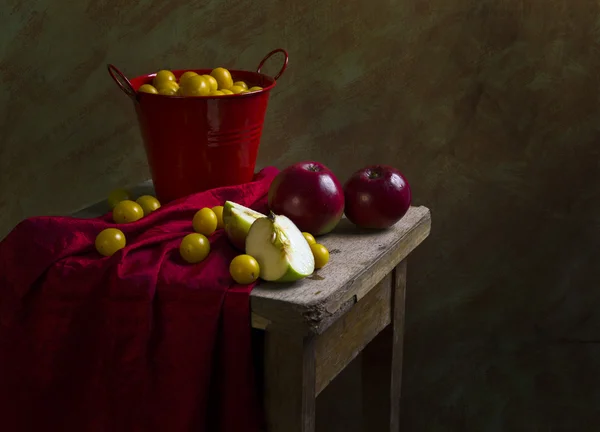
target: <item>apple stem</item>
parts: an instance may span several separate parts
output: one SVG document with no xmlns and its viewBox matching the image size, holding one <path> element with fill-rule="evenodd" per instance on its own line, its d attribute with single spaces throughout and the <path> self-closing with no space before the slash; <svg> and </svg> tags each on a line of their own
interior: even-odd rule
<svg viewBox="0 0 600 432">
<path fill-rule="evenodd" d="M 274 212 L 270 211 L 267 217 L 271 222 L 274 222 L 276 216 Z"/>
<path fill-rule="evenodd" d="M 380 177 L 380 173 L 375 171 L 370 171 L 368 174 L 368 178 L 371 179 L 375 179 Z"/>
</svg>

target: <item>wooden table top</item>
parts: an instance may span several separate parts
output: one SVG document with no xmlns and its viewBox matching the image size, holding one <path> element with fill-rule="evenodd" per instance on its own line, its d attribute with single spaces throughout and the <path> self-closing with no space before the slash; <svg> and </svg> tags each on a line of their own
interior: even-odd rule
<svg viewBox="0 0 600 432">
<path fill-rule="evenodd" d="M 431 220 L 429 208 L 421 207 L 410 207 L 408 212 L 396 225 L 385 231 L 369 231 L 359 230 L 344 217 L 332 233 L 316 239 L 328 248 L 331 257 L 329 264 L 304 280 L 288 284 L 261 282 L 251 293 L 252 323 L 254 328 L 265 328 L 269 325 L 274 325 L 294 332 L 320 334 L 332 323 L 358 301 L 423 241 L 430 234 Z M 104 201 L 75 212 L 72 216 L 86 218 L 95 217 L 107 213 L 108 207 Z M 136 195 L 153 194 L 152 182 L 144 182 L 131 191 Z"/>
<path fill-rule="evenodd" d="M 344 217 L 333 232 L 316 240 L 325 245 L 330 252 L 330 261 L 327 266 L 317 271 L 310 277 L 292 284 L 269 283 L 263 282 L 252 291 L 251 306 L 253 313 L 253 326 L 260 327 L 275 324 L 293 331 L 320 334 L 333 322 L 366 294 L 423 241 L 427 238 L 430 232 L 431 220 L 429 210 L 425 207 L 411 207 L 408 212 L 396 225 L 385 231 L 369 231 L 359 230 Z"/>
</svg>

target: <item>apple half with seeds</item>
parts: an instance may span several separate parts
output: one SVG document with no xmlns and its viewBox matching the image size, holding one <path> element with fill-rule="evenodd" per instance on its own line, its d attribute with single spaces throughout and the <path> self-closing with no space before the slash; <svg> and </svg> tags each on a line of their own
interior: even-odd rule
<svg viewBox="0 0 600 432">
<path fill-rule="evenodd" d="M 252 225 L 246 239 L 246 253 L 256 259 L 259 263 L 261 279 L 274 282 L 293 282 L 311 275 L 315 268 L 315 260 L 309 245 L 302 233 L 290 219 L 285 216 L 275 214 L 271 212 L 269 216 L 257 219 Z"/>
<path fill-rule="evenodd" d="M 226 234 L 231 243 L 238 249 L 245 252 L 245 244 L 248 233 L 253 223 L 259 218 L 264 218 L 267 216 L 237 203 L 226 201 L 223 207 L 223 223 Z"/>
</svg>

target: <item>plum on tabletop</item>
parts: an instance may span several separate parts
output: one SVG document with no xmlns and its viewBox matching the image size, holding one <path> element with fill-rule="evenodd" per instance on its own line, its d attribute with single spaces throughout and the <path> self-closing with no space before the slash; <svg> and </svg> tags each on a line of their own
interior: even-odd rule
<svg viewBox="0 0 600 432">
<path fill-rule="evenodd" d="M 309 245 L 317 244 L 316 243 L 316 241 L 313 235 L 309 233 L 305 232 L 302 232 L 303 235 L 307 241 Z"/>
<path fill-rule="evenodd" d="M 117 204 L 114 208 L 112 213 L 113 221 L 118 224 L 123 224 L 128 223 L 135 222 L 141 219 L 144 215 L 144 211 L 140 205 L 134 201 L 128 200 L 123 200 Z"/>
<path fill-rule="evenodd" d="M 321 244 L 315 243 L 310 245 L 311 250 L 313 254 L 315 262 L 315 269 L 319 269 L 325 266 L 329 261 L 330 256 L 327 248 Z"/>
<path fill-rule="evenodd" d="M 182 258 L 188 263 L 193 264 L 201 262 L 210 254 L 210 243 L 206 236 L 198 233 L 192 233 L 185 236 L 181 241 L 179 250 Z"/>
<path fill-rule="evenodd" d="M 161 207 L 161 205 L 157 198 L 153 196 L 149 195 L 144 195 L 139 197 L 136 201 L 142 208 L 144 216 L 147 216 Z"/>
<path fill-rule="evenodd" d="M 215 206 L 210 209 L 214 212 L 217 218 L 217 229 L 221 229 L 224 227 L 223 220 L 223 210 L 224 210 L 223 206 Z"/>
<path fill-rule="evenodd" d="M 130 200 L 131 196 L 130 192 L 125 189 L 119 188 L 120 189 L 115 189 L 111 191 L 107 199 L 108 204 L 110 208 L 111 209 L 112 209 L 120 202 L 126 200 Z"/>
<path fill-rule="evenodd" d="M 260 268 L 256 259 L 248 254 L 243 254 L 235 257 L 231 262 L 229 268 L 230 274 L 236 283 L 243 285 L 246 285 L 255 282 L 258 278 L 260 274 Z"/>
<path fill-rule="evenodd" d="M 193 229 L 198 233 L 208 236 L 212 234 L 217 228 L 218 224 L 218 220 L 217 216 L 213 210 L 206 207 L 196 212 L 193 218 Z"/>
<path fill-rule="evenodd" d="M 119 250 L 123 249 L 126 245 L 126 238 L 124 234 L 121 230 L 114 228 L 108 228 L 101 231 L 97 236 L 95 240 L 95 248 L 101 255 L 106 256 L 111 256 Z"/>
</svg>

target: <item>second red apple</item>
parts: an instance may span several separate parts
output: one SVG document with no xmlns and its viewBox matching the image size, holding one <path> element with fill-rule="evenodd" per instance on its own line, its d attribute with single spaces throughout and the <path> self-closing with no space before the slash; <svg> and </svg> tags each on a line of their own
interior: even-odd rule
<svg viewBox="0 0 600 432">
<path fill-rule="evenodd" d="M 409 185 L 403 175 L 395 168 L 383 165 L 376 165 L 364 168 L 353 174 L 344 186 L 345 194 L 345 213 L 347 218 L 356 225 L 362 228 L 381 229 L 389 228 L 402 218 L 410 208 L 412 195 Z"/>
</svg>

